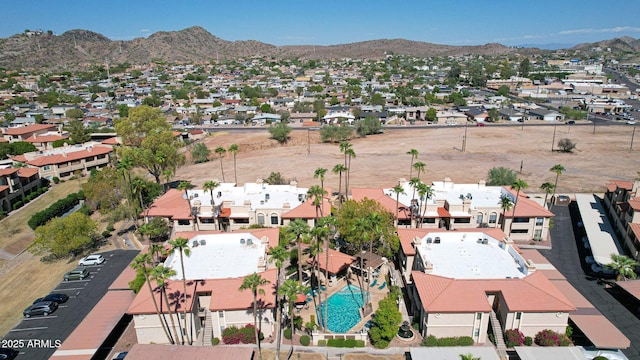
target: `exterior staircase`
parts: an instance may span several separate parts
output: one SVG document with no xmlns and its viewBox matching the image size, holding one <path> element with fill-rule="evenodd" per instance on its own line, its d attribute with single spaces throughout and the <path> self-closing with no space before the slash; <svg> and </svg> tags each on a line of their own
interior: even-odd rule
<svg viewBox="0 0 640 360">
<path fill-rule="evenodd" d="M 205 320 L 203 338 L 203 344 L 204 346 L 211 345 L 211 342 L 213 335 L 212 325 L 211 312 L 208 308 L 205 311 Z"/>
<path fill-rule="evenodd" d="M 490 316 L 490 320 L 493 332 L 495 339 L 496 346 L 500 359 L 504 360 L 508 360 L 506 349 L 506 345 L 504 341 L 504 333 L 500 323 L 495 312 L 492 309 Z"/>
</svg>

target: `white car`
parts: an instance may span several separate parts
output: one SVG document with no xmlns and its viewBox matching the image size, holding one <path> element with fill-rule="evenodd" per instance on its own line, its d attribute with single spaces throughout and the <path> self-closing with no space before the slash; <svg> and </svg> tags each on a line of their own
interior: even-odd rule
<svg viewBox="0 0 640 360">
<path fill-rule="evenodd" d="M 626 123 L 626 124 L 631 125 L 635 125 L 636 123 L 636 121 L 632 119 L 630 121 L 629 119 Z"/>
<path fill-rule="evenodd" d="M 98 254 L 93 254 L 85 257 L 80 260 L 78 264 L 82 266 L 86 266 L 97 265 L 102 264 L 105 260 L 103 256 Z"/>
</svg>

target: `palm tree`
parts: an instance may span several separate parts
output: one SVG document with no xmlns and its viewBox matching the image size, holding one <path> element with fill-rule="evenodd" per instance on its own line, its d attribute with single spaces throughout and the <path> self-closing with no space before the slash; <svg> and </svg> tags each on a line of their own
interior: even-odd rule
<svg viewBox="0 0 640 360">
<path fill-rule="evenodd" d="M 178 251 L 180 256 L 180 262 L 182 275 L 183 289 L 183 326 L 185 333 L 187 332 L 187 299 L 186 282 L 186 278 L 184 264 L 184 259 L 183 255 L 189 257 L 191 252 L 188 243 L 188 239 L 180 237 L 177 238 L 168 242 L 171 246 L 170 253 L 172 254 Z M 187 333 L 186 336 L 187 342 L 192 346 L 192 341 Z M 182 341 L 184 345 L 184 338 Z"/>
<path fill-rule="evenodd" d="M 398 227 L 399 221 L 399 198 L 400 194 L 405 194 L 403 185 L 398 184 L 392 188 L 392 190 L 396 195 L 396 215 L 395 213 L 396 222 L 395 226 Z"/>
<path fill-rule="evenodd" d="M 220 146 L 215 149 L 215 153 L 218 155 L 220 162 L 221 171 L 222 177 L 223 182 L 226 182 L 224 175 L 223 163 L 222 160 L 227 151 L 226 149 Z"/>
<path fill-rule="evenodd" d="M 162 174 L 165 178 L 165 184 L 163 184 L 163 191 L 165 194 L 168 189 L 168 186 L 171 180 L 175 174 L 175 169 L 171 168 L 167 168 L 169 169 L 164 169 L 162 172 Z"/>
<path fill-rule="evenodd" d="M 422 213 L 421 212 L 420 223 L 420 227 L 422 227 L 423 221 L 424 216 L 426 212 L 427 206 L 426 202 L 429 199 L 433 196 L 434 192 L 431 186 L 429 186 L 424 183 L 420 182 L 417 187 L 417 190 L 421 200 L 420 206 L 421 208 L 424 204 L 424 209 Z"/>
<path fill-rule="evenodd" d="M 314 295 L 314 307 L 317 314 L 318 303 L 320 304 L 322 303 L 322 294 L 321 290 L 319 274 L 320 274 L 319 267 L 319 262 L 318 258 L 323 251 L 323 242 L 322 238 L 325 229 L 319 226 L 315 226 L 310 232 L 309 236 L 314 238 L 315 241 L 312 240 L 309 248 L 309 253 L 312 258 L 312 271 L 316 279 L 317 286 L 315 290 L 317 291 L 318 295 L 318 302 L 316 304 Z M 313 282 L 312 285 L 312 291 L 313 289 Z"/>
<path fill-rule="evenodd" d="M 528 187 L 528 185 L 525 181 L 521 179 L 517 179 L 512 185 L 512 189 L 516 190 L 516 196 L 512 210 L 512 220 L 510 224 L 509 232 L 508 236 L 510 236 L 513 225 L 513 223 L 515 219 L 515 213 L 517 205 L 519 201 L 519 195 L 520 191 Z"/>
<path fill-rule="evenodd" d="M 552 199 L 552 203 L 553 205 L 553 200 L 555 196 L 559 176 L 566 170 L 561 164 L 557 164 L 550 168 L 550 171 L 555 173 L 556 174 L 556 178 L 554 184 Z"/>
<path fill-rule="evenodd" d="M 358 255 L 360 271 L 360 276 L 358 277 L 360 289 L 363 289 L 364 275 L 364 261 L 363 252 L 364 244 L 369 238 L 372 234 L 371 224 L 370 220 L 366 217 L 360 217 L 355 219 L 353 223 L 352 228 L 356 233 L 360 234 L 359 238 L 356 240 L 359 247 Z M 362 300 L 364 305 L 365 299 L 365 295 L 362 291 Z"/>
<path fill-rule="evenodd" d="M 326 233 L 327 237 L 325 247 L 325 281 L 329 282 L 329 250 L 330 236 L 335 235 L 337 223 L 337 219 L 333 216 L 328 216 L 320 219 L 318 225 L 323 227 L 327 229 Z M 324 311 L 323 328 L 324 330 L 327 326 L 328 308 Z"/>
<path fill-rule="evenodd" d="M 324 183 L 325 175 L 327 171 L 327 169 L 325 168 L 319 167 L 321 168 L 317 168 L 314 173 L 314 179 L 320 179 L 320 185 L 323 190 L 324 188 Z"/>
<path fill-rule="evenodd" d="M 166 255 L 166 251 L 163 245 L 158 243 L 153 243 L 150 245 L 149 252 L 150 256 L 151 254 L 151 258 L 154 268 L 160 261 L 160 257 Z"/>
<path fill-rule="evenodd" d="M 218 182 L 211 180 L 207 181 L 203 184 L 203 190 L 206 191 L 210 191 L 211 200 L 211 204 L 212 206 L 214 205 L 213 194 L 213 190 L 219 186 L 220 185 Z"/>
<path fill-rule="evenodd" d="M 637 277 L 635 270 L 640 264 L 635 260 L 624 255 L 620 255 L 612 254 L 611 258 L 613 262 L 604 266 L 608 268 L 617 271 L 617 281 L 625 281 L 628 279 L 636 279 Z"/>
<path fill-rule="evenodd" d="M 298 280 L 302 285 L 302 253 L 301 244 L 303 235 L 309 232 L 309 225 L 303 220 L 299 219 L 295 219 L 289 223 L 288 228 L 289 233 L 295 237 L 295 241 L 297 245 L 298 259 Z"/>
<path fill-rule="evenodd" d="M 234 143 L 229 146 L 228 151 L 229 152 L 233 154 L 234 168 L 234 175 L 236 185 L 238 183 L 237 176 L 236 158 L 238 151 L 239 153 L 239 148 L 237 144 Z"/>
<path fill-rule="evenodd" d="M 257 320 L 257 293 L 265 294 L 264 289 L 260 288 L 269 283 L 268 279 L 263 279 L 260 275 L 254 272 L 253 274 L 248 276 L 244 278 L 239 290 L 244 290 L 251 289 L 253 296 L 253 306 L 254 328 L 255 337 L 258 347 L 259 354 L 259 358 L 262 359 L 261 349 L 259 335 L 259 330 Z"/>
<path fill-rule="evenodd" d="M 135 257 L 131 265 L 132 268 L 138 271 L 142 272 L 145 278 L 152 301 L 157 315 L 164 332 L 167 338 L 171 344 L 175 344 L 175 342 L 169 331 L 167 323 L 160 310 L 149 278 L 151 269 L 146 266 L 153 264 L 153 260 L 150 253 L 141 253 Z"/>
<path fill-rule="evenodd" d="M 313 198 L 313 203 L 316 209 L 316 215 L 315 224 L 317 224 L 319 216 L 318 217 L 319 211 L 321 216 L 325 215 L 322 213 L 323 209 L 322 208 L 324 197 L 327 193 L 323 188 L 317 185 L 314 185 L 308 190 L 307 195 L 308 197 Z"/>
<path fill-rule="evenodd" d="M 172 337 L 177 340 L 180 337 L 175 325 L 174 317 L 171 309 L 171 305 L 167 296 L 166 287 L 168 283 L 168 279 L 176 275 L 176 271 L 168 267 L 161 265 L 159 265 L 152 269 L 151 274 L 151 279 L 155 281 L 158 285 L 162 294 L 167 307 L 167 311 L 171 322 L 171 327 L 173 330 Z"/>
<path fill-rule="evenodd" d="M 275 286 L 276 294 L 278 294 L 282 273 L 282 269 L 285 262 L 289 255 L 286 249 L 282 246 L 278 245 L 278 246 L 270 248 L 268 253 L 269 257 L 268 261 L 275 263 L 277 270 L 277 280 Z M 280 301 L 276 295 L 276 321 L 277 328 L 276 359 L 279 359 L 280 346 L 281 340 L 281 310 Z"/>
<path fill-rule="evenodd" d="M 414 169 L 418 170 L 417 171 L 417 178 L 420 179 L 420 176 L 421 172 L 425 172 L 426 166 L 427 165 L 423 162 L 417 162 L 413 164 Z"/>
<path fill-rule="evenodd" d="M 473 354 L 469 353 L 465 354 L 459 354 L 461 360 L 481 360 L 481 358 L 479 357 L 474 357 Z"/>
<path fill-rule="evenodd" d="M 555 188 L 555 185 L 549 182 L 544 182 L 546 183 L 541 184 L 540 189 L 542 189 L 545 193 L 544 205 L 545 207 L 549 207 L 547 201 L 548 195 L 552 193 Z"/>
<path fill-rule="evenodd" d="M 513 204 L 513 202 L 509 196 L 505 195 L 501 196 L 500 201 L 499 203 L 502 210 L 502 222 L 501 229 L 504 233 L 506 221 L 506 211 L 508 211 L 512 208 Z"/>
<path fill-rule="evenodd" d="M 419 178 L 420 177 L 415 177 L 411 179 L 410 178 L 409 185 L 412 187 L 413 191 L 411 199 L 411 211 L 410 213 L 411 223 L 413 222 L 414 214 L 414 206 L 416 202 L 415 196 L 416 190 L 418 186 L 421 182 Z"/>
<path fill-rule="evenodd" d="M 333 173 L 338 174 L 339 174 L 339 190 L 338 192 L 339 196 L 341 195 L 342 183 L 342 173 L 346 171 L 347 171 L 347 169 L 345 165 L 340 164 L 336 164 L 333 169 Z M 342 201 L 342 198 L 340 197 L 340 201 Z"/>
<path fill-rule="evenodd" d="M 287 279 L 278 290 L 279 295 L 283 296 L 286 300 L 288 304 L 289 309 L 289 313 L 290 323 L 292 334 L 292 351 L 293 349 L 293 340 L 295 332 L 294 319 L 294 305 L 298 294 L 303 294 L 307 292 L 308 288 L 300 284 L 292 279 Z"/>
<path fill-rule="evenodd" d="M 351 159 L 356 157 L 356 155 L 353 149 L 351 148 L 345 151 L 348 156 L 348 162 L 346 178 L 345 191 L 345 197 L 348 198 L 348 190 L 350 183 L 350 177 Z"/>
<path fill-rule="evenodd" d="M 349 170 L 351 157 L 356 157 L 355 153 L 352 148 L 352 144 L 347 141 L 344 141 L 339 144 L 341 154 L 344 153 L 344 167 L 346 172 L 345 177 L 345 198 L 348 198 Z"/>
<path fill-rule="evenodd" d="M 190 219 L 193 215 L 194 219 L 194 230 L 196 229 L 197 223 L 197 217 L 192 212 L 190 200 L 188 192 L 188 190 L 193 188 L 194 186 L 188 181 L 181 181 L 177 187 L 178 190 L 184 190 L 186 201 L 187 199 L 188 207 L 188 212 L 190 215 Z"/>
<path fill-rule="evenodd" d="M 419 154 L 418 151 L 418 150 L 412 148 L 412 149 L 407 152 L 406 154 L 411 155 L 411 159 L 410 174 L 409 178 L 412 178 L 413 164 L 415 159 L 417 159 Z"/>
</svg>

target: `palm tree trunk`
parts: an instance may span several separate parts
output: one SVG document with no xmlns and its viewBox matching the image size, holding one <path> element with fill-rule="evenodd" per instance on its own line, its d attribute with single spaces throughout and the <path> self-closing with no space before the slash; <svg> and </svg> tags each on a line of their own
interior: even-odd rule
<svg viewBox="0 0 640 360">
<path fill-rule="evenodd" d="M 164 297 L 164 299 L 167 305 L 167 309 L 171 323 L 171 325 L 175 337 L 173 338 L 177 339 L 180 337 L 177 329 L 176 328 L 174 319 L 173 314 L 171 310 L 169 300 L 166 291 L 165 287 L 164 286 L 160 289 Z"/>
<path fill-rule="evenodd" d="M 221 173 L 223 181 L 223 182 L 227 182 L 225 180 L 223 166 L 222 160 L 222 156 L 219 157 L 220 161 Z"/>
<path fill-rule="evenodd" d="M 341 202 L 341 196 L 342 180 L 342 171 L 340 171 L 339 174 L 339 188 L 338 195 L 340 199 Z"/>
<path fill-rule="evenodd" d="M 301 285 L 303 281 L 302 278 L 302 258 L 301 241 L 300 237 L 298 237 L 297 242 L 298 257 L 297 261 L 299 263 L 297 264 L 298 270 L 298 280 Z"/>
<path fill-rule="evenodd" d="M 258 346 L 258 349 L 259 359 L 262 360 L 262 356 L 260 343 L 258 326 L 257 321 L 257 288 L 253 293 L 254 300 L 253 303 L 253 307 L 254 327 L 254 331 L 256 342 Z"/>
<path fill-rule="evenodd" d="M 235 152 L 233 156 L 234 158 L 234 175 L 236 186 L 238 182 L 237 177 L 237 172 L 236 159 L 236 155 Z"/>
<path fill-rule="evenodd" d="M 186 285 L 186 281 L 182 248 L 179 248 L 180 254 L 181 269 L 182 273 L 183 289 L 184 302 L 183 313 L 183 317 L 184 333 L 189 344 L 190 345 L 192 345 L 192 341 L 189 337 L 187 329 L 187 298 Z M 184 338 L 183 341 L 184 343 Z"/>
<path fill-rule="evenodd" d="M 147 284 L 154 306 L 156 312 L 159 320 L 162 326 L 164 332 L 167 338 L 171 344 L 176 344 L 168 329 L 168 325 L 165 318 L 161 315 L 163 315 L 160 310 L 152 288 L 149 280 L 147 275 L 146 266 L 143 271 L 144 272 Z"/>
</svg>

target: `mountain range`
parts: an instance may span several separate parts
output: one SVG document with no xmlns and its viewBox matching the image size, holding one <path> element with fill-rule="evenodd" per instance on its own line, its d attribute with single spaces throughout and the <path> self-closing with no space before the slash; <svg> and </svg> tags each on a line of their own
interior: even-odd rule
<svg viewBox="0 0 640 360">
<path fill-rule="evenodd" d="M 452 56 L 470 54 L 494 56 L 508 54 L 535 55 L 550 51 L 536 48 L 510 47 L 495 43 L 473 46 L 458 46 L 444 45 L 401 39 L 385 39 L 327 46 L 311 45 L 277 46 L 252 40 L 242 41 L 227 41 L 214 36 L 202 27 L 195 26 L 180 31 L 156 32 L 146 38 L 137 38 L 129 41 L 111 40 L 101 34 L 86 30 L 71 30 L 59 35 L 44 32 L 16 34 L 8 38 L 0 38 L 0 67 L 13 69 L 46 68 L 73 68 L 79 65 L 109 62 L 139 64 L 157 60 L 168 62 L 201 62 L 252 57 L 319 59 L 342 58 L 381 58 L 390 53 L 421 57 L 440 56 Z M 577 45 L 570 49 L 585 51 L 595 48 L 608 49 L 612 51 L 640 52 L 640 40 L 627 37 L 623 37 L 594 43 Z"/>
</svg>

